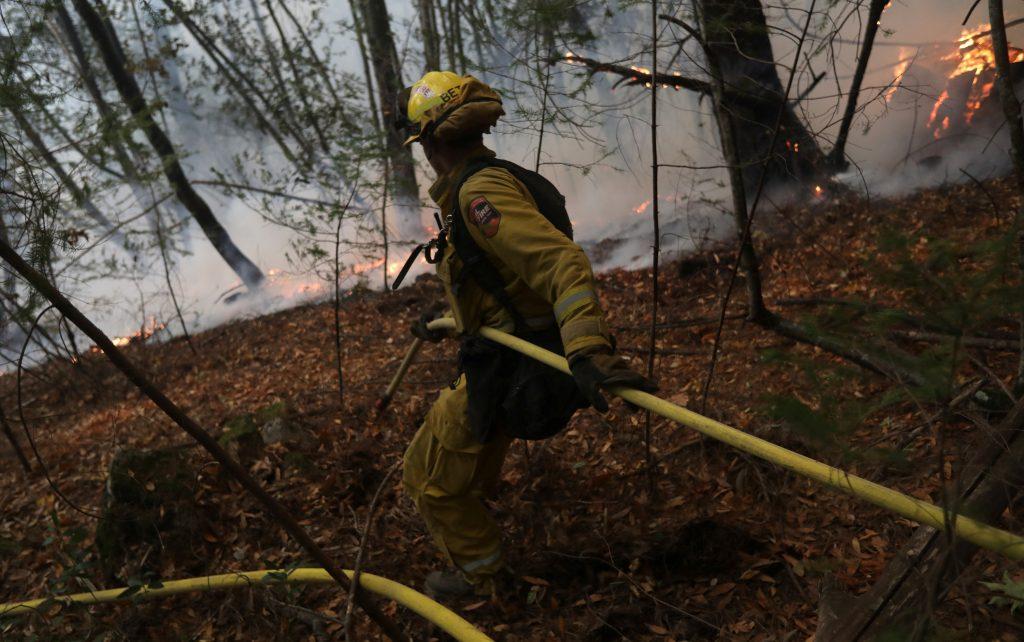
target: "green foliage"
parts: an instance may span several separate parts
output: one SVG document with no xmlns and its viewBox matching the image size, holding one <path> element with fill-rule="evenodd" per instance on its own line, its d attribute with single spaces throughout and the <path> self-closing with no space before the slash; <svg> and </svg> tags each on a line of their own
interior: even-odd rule
<svg viewBox="0 0 1024 642">
<path fill-rule="evenodd" d="M 884 283 L 897 288 L 906 299 L 908 309 L 918 308 L 927 315 L 929 323 L 952 334 L 967 334 L 1006 319 L 1007 315 L 1021 312 L 1022 302 L 1017 270 L 1017 249 L 1014 235 L 1008 232 L 967 244 L 961 239 L 944 239 L 930 238 L 920 233 L 906 235 L 887 228 L 880 233 L 880 249 L 889 254 L 893 267 L 879 271 Z"/>
<path fill-rule="evenodd" d="M 1008 573 L 1004 571 L 1002 582 L 982 582 L 981 584 L 990 590 L 1002 593 L 1002 595 L 995 596 L 990 599 L 989 603 L 995 606 L 1008 606 L 1011 614 L 1015 614 L 1018 608 L 1024 604 L 1024 580 L 1013 580 Z"/>
<path fill-rule="evenodd" d="M 218 441 L 222 446 L 226 446 L 234 442 L 240 442 L 244 441 L 251 436 L 255 436 L 258 440 L 258 427 L 252 415 L 242 415 L 231 419 L 226 422 L 224 432 L 218 437 Z"/>
<path fill-rule="evenodd" d="M 56 546 L 63 571 L 51 582 L 49 594 L 80 590 L 83 583 L 87 586 L 96 569 L 95 559 L 87 548 L 88 532 L 84 526 L 64 527 L 55 509 L 51 511 L 47 535 L 42 542 L 44 546 Z"/>
<path fill-rule="evenodd" d="M 852 432 L 873 420 L 885 421 L 884 414 L 901 404 L 919 410 L 926 406 L 945 406 L 962 384 L 973 366 L 962 336 L 983 336 L 1001 328 L 1013 332 L 1024 303 L 1022 296 L 1015 235 L 1006 229 L 976 241 L 929 236 L 921 232 L 884 228 L 878 231 L 876 252 L 870 253 L 861 267 L 886 288 L 886 298 L 897 303 L 898 307 L 848 299 L 831 301 L 813 318 L 802 319 L 800 324 L 811 336 L 826 337 L 834 344 L 854 348 L 856 352 L 900 371 L 915 373 L 920 380 L 917 385 L 886 380 L 855 367 L 776 350 L 764 353 L 765 360 L 795 365 L 806 384 L 800 388 L 808 391 L 800 398 L 790 395 L 767 395 L 763 400 L 764 413 L 817 445 L 837 447 L 850 457 L 855 454 L 843 444 Z M 998 413 L 1009 401 L 1003 391 L 994 387 L 981 390 L 974 396 L 982 407 Z M 898 464 L 902 457 L 899 452 L 871 449 L 857 454 Z M 907 333 L 928 333 L 928 342 L 900 342 Z M 875 390 L 862 398 L 848 391 L 852 387 Z"/>
</svg>

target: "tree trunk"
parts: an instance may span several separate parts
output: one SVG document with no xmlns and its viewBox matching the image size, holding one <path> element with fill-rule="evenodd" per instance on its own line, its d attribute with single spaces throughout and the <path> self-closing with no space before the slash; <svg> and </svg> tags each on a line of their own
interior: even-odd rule
<svg viewBox="0 0 1024 642">
<path fill-rule="evenodd" d="M 1010 135 L 1011 147 L 1011 156 L 1020 195 L 1024 196 L 1024 125 L 1022 121 L 1021 106 L 1015 92 L 1011 71 L 1002 0 L 989 0 L 989 8 L 991 27 L 991 35 L 995 60 L 997 89 Z M 1018 248 L 1018 264 L 1020 271 L 1024 274 L 1024 204 L 1017 211 L 1014 221 L 1014 232 L 1017 236 Z M 1024 350 L 1019 355 L 1015 386 L 1019 390 L 1024 388 Z M 1024 345 L 1024 311 L 1022 309 L 1019 324 L 1019 334 L 1022 345 Z"/>
<path fill-rule="evenodd" d="M 816 639 L 832 642 L 851 642 L 874 639 L 883 634 L 897 635 L 891 639 L 910 640 L 926 632 L 931 608 L 945 593 L 970 561 L 978 547 L 962 541 L 950 542 L 948 537 L 932 528 L 921 526 L 892 560 L 880 578 L 867 593 L 855 598 L 834 587 L 824 590 L 819 609 L 819 623 Z M 1019 494 L 1024 478 L 1024 439 L 1020 436 L 1024 426 L 1024 401 L 1020 401 L 994 431 L 980 434 L 989 440 L 977 448 L 978 455 L 967 465 L 961 478 L 963 491 L 959 502 L 949 508 L 987 523 L 997 525 L 1003 513 Z"/>
<path fill-rule="evenodd" d="M 22 448 L 17 440 L 1 406 L 0 409 L 0 428 L 5 435 L 22 467 L 27 474 L 31 474 L 32 470 L 31 466 Z"/>
<path fill-rule="evenodd" d="M 466 59 L 461 25 L 462 19 L 462 8 L 460 0 L 450 0 L 452 7 L 452 12 L 451 25 L 452 31 L 449 37 L 453 38 L 453 45 L 456 56 L 453 69 L 462 75 L 466 75 Z"/>
<path fill-rule="evenodd" d="M 754 192 L 766 159 L 766 186 L 770 187 L 794 183 L 804 184 L 817 180 L 822 173 L 823 155 L 815 139 L 796 114 L 788 100 L 783 104 L 784 88 L 777 72 L 767 24 L 760 0 L 698 0 L 701 28 L 708 49 L 717 58 L 724 85 L 723 106 L 733 117 L 740 164 L 747 194 Z M 780 108 L 782 112 L 780 132 L 774 149 L 769 149 Z"/>
<path fill-rule="evenodd" d="M 399 95 L 404 87 L 400 65 L 385 0 L 361 0 L 361 5 L 369 52 L 369 56 L 376 82 L 386 148 L 391 168 L 391 187 L 395 203 L 402 216 L 400 228 L 404 236 L 421 235 L 423 231 L 419 219 L 419 198 L 413 157 L 410 149 L 404 146 L 404 133 L 391 125 L 395 120 L 395 111 Z"/>
<path fill-rule="evenodd" d="M 438 0 L 439 11 L 444 31 L 444 40 L 446 56 L 448 61 L 448 70 L 456 71 L 456 61 L 455 44 L 453 20 L 453 0 Z"/>
<path fill-rule="evenodd" d="M 1002 0 L 989 0 L 992 45 L 995 59 L 997 89 L 1009 132 L 1011 144 L 1011 156 L 1019 191 L 1024 195 L 1024 125 L 1021 114 L 1021 105 L 1015 94 L 1010 66 L 1009 55 Z"/>
<path fill-rule="evenodd" d="M 424 67 L 425 72 L 440 70 L 440 42 L 434 9 L 434 0 L 418 0 L 419 21 L 423 45 Z"/>
<path fill-rule="evenodd" d="M 123 65 L 116 42 L 116 35 L 106 29 L 100 16 L 88 0 L 73 0 L 74 6 L 99 47 L 105 63 L 122 98 L 133 115 L 138 121 L 151 144 L 163 162 L 163 172 L 181 202 L 189 211 L 213 246 L 249 289 L 257 289 L 265 278 L 262 272 L 234 243 L 224 228 L 216 218 L 208 204 L 193 188 L 177 158 L 177 154 L 171 141 L 155 121 L 140 88 L 132 75 Z"/>
<path fill-rule="evenodd" d="M 111 147 L 115 156 L 123 169 L 133 164 L 122 141 L 119 118 L 110 106 L 99 87 L 92 67 L 87 56 L 76 26 L 73 22 L 63 2 L 54 3 L 54 8 L 60 30 L 67 40 L 78 69 L 79 75 L 99 114 L 101 121 L 101 130 L 111 141 Z"/>
<path fill-rule="evenodd" d="M 377 105 L 376 95 L 374 91 L 374 80 L 370 64 L 370 56 L 366 45 L 367 40 L 364 13 L 361 0 L 349 0 L 349 5 L 351 10 L 357 43 L 360 52 L 369 110 L 373 121 L 374 129 L 379 135 L 383 136 L 381 124 L 381 115 Z"/>
<path fill-rule="evenodd" d="M 707 3 L 699 3 L 697 9 L 704 32 L 700 33 L 682 21 L 672 17 L 661 16 L 682 27 L 699 42 L 704 50 L 710 82 L 705 91 L 712 95 L 725 164 L 729 175 L 734 219 L 739 233 L 738 262 L 744 273 L 747 292 L 747 319 L 766 329 L 796 341 L 818 347 L 869 370 L 886 376 L 898 382 L 920 385 L 926 382 L 920 374 L 897 363 L 897 358 L 908 363 L 910 358 L 889 348 L 887 351 L 863 349 L 850 341 L 814 332 L 779 316 L 767 307 L 763 297 L 763 288 L 758 258 L 750 232 L 752 209 L 756 208 L 764 186 L 769 179 L 773 159 L 763 157 L 752 164 L 744 164 L 741 159 L 743 139 L 739 132 L 740 118 L 730 105 L 735 105 L 735 87 L 730 88 L 726 71 L 721 58 L 721 48 L 713 46 L 707 39 L 707 26 L 713 20 L 703 18 Z M 730 297 L 739 271 L 735 271 L 729 283 L 721 310 L 710 363 L 702 394 L 702 409 L 706 406 L 714 374 Z M 779 92 L 775 99 L 774 120 L 766 131 L 766 148 L 776 137 L 776 127 L 784 131 L 787 112 L 779 113 L 779 106 L 787 102 L 789 88 L 779 84 Z M 748 189 L 754 193 L 754 205 L 748 205 Z M 809 18 L 801 38 L 801 45 L 810 25 Z"/>
<path fill-rule="evenodd" d="M 854 75 L 848 94 L 846 106 L 838 135 L 834 145 L 827 158 L 827 166 L 835 170 L 844 170 L 848 165 L 845 156 L 845 149 L 850 128 L 856 111 L 860 91 L 870 57 L 882 14 L 889 0 L 871 0 L 869 8 L 868 19 L 864 34 L 862 45 Z"/>
<path fill-rule="evenodd" d="M 750 236 L 744 233 L 749 224 L 749 209 L 746 195 L 748 191 L 741 161 L 741 153 L 737 138 L 737 130 L 733 112 L 726 107 L 725 99 L 726 85 L 716 50 L 708 46 L 705 52 L 708 69 L 713 85 L 713 101 L 723 155 L 730 178 L 730 190 L 734 221 L 739 232 L 741 245 L 739 255 L 739 262 L 746 275 L 748 314 L 749 320 L 758 320 L 771 316 L 764 303 L 762 285 L 757 256 Z"/>
</svg>

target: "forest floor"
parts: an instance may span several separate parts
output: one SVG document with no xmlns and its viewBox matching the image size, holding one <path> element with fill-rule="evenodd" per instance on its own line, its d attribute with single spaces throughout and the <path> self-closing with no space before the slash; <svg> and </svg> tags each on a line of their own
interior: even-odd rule
<svg viewBox="0 0 1024 642">
<path fill-rule="evenodd" d="M 652 430 L 653 469 L 646 466 L 643 419 L 617 402 L 607 416 L 581 411 L 563 434 L 542 443 L 513 443 L 494 502 L 516 583 L 499 603 L 470 600 L 452 606 L 498 640 L 804 640 L 814 635 L 822 579 L 829 574 L 854 595 L 868 589 L 916 525 L 656 418 Z M 292 419 L 310 438 L 295 446 L 235 448 L 247 466 L 287 505 L 334 558 L 351 567 L 374 493 L 400 456 L 435 396 L 453 377 L 455 343 L 428 345 L 384 416 L 375 418 L 374 404 L 410 343 L 410 323 L 441 294 L 436 278 L 424 278 L 395 294 L 354 291 L 343 304 L 344 404 L 339 404 L 331 303 L 309 305 L 226 325 L 192 336 L 197 355 L 180 339 L 126 350 L 199 423 L 218 435 L 238 424 L 232 420 L 277 402 L 286 402 Z M 99 355 L 88 355 L 77 364 L 53 363 L 24 374 L 24 414 L 53 482 L 76 508 L 57 498 L 37 465 L 28 478 L 0 442 L 0 602 L 119 585 L 139 571 L 127 567 L 107 576 L 99 570 L 93 515 L 102 509 L 105 477 L 119 449 L 182 446 L 194 468 L 194 537 L 175 555 L 152 553 L 148 571 L 164 579 L 303 564 L 303 553 L 251 499 Z M 865 416 L 836 442 L 789 430 L 767 411 L 772 395 L 795 396 L 814 407 L 873 398 L 889 386 L 882 377 L 847 367 L 845 376 L 811 382 L 807 364 L 825 372 L 840 361 L 744 321 L 742 284 L 737 284 L 705 413 L 712 417 L 917 497 L 933 500 L 942 482 L 974 449 L 979 428 L 962 418 L 930 423 L 933 410 L 905 400 Z M 1007 182 L 986 183 L 999 212 L 974 185 L 951 186 L 893 200 L 844 199 L 785 209 L 766 218 L 757 234 L 768 302 L 778 312 L 801 319 L 818 312 L 804 298 L 857 300 L 921 311 L 881 274 L 888 262 L 880 237 L 885 228 L 920 235 L 918 254 L 942 238 L 964 243 L 1003 232 L 1016 203 Z M 0 624 L 0 638 L 174 640 L 196 639 L 289 640 L 339 637 L 346 598 L 329 586 L 230 591 L 51 613 Z M 663 267 L 657 374 L 663 397 L 699 411 L 722 297 L 730 275 L 728 251 Z M 395 474 L 382 489 L 364 569 L 418 588 L 429 571 L 444 566 Z M 1018 640 L 1024 626 L 980 584 L 1021 570 L 987 552 L 977 557 L 936 613 L 950 639 Z M 651 272 L 614 270 L 600 275 L 601 294 L 622 351 L 642 369 L 650 317 Z M 14 375 L 0 376 L 0 404 L 21 434 Z M 994 371 L 1012 373 L 1016 354 L 988 350 L 979 357 Z M 414 616 L 386 604 L 419 640 L 438 635 Z M 1024 533 L 1024 514 L 1006 513 L 1004 527 Z M 362 640 L 377 635 L 357 612 Z M 920 352 L 928 345 L 903 341 L 903 348 Z"/>
</svg>

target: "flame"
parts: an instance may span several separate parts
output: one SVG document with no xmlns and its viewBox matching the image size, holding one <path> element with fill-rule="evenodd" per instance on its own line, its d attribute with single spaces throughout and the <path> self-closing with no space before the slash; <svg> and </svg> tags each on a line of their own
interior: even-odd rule
<svg viewBox="0 0 1024 642">
<path fill-rule="evenodd" d="M 355 264 L 349 267 L 350 273 L 354 275 L 361 275 L 381 268 L 384 264 L 384 259 L 380 258 L 362 263 Z M 405 261 L 403 260 L 392 261 L 387 264 L 388 274 L 393 276 L 404 267 Z M 415 263 L 426 265 L 427 263 L 426 259 L 421 255 Z"/>
<path fill-rule="evenodd" d="M 372 271 L 384 265 L 385 259 L 381 258 L 370 261 L 361 263 L 357 263 L 351 266 L 349 269 L 352 273 L 357 275 Z"/>
<path fill-rule="evenodd" d="M 948 100 L 949 96 L 948 91 L 944 90 L 935 103 L 931 111 L 928 122 L 928 126 L 932 127 L 938 115 L 940 109 L 944 103 Z M 941 132 L 937 131 L 935 133 L 936 138 L 938 138 Z M 948 124 L 948 116 L 944 121 Z"/>
<path fill-rule="evenodd" d="M 681 195 L 668 195 L 659 195 L 659 203 L 662 204 L 670 203 L 677 204 L 681 203 L 685 201 L 685 197 Z M 651 198 L 648 198 L 632 208 L 632 212 L 636 215 L 643 215 L 653 202 Z"/>
<path fill-rule="evenodd" d="M 987 34 L 991 25 L 983 24 L 975 28 L 962 30 L 956 50 L 945 56 L 941 57 L 942 61 L 956 63 L 947 76 L 950 80 L 970 75 L 970 84 L 964 104 L 963 124 L 968 125 L 973 121 L 975 115 L 989 97 L 994 87 L 995 73 L 995 55 L 991 37 Z M 940 114 L 944 105 L 948 103 L 950 96 L 948 90 L 944 90 L 932 108 L 927 125 L 934 130 L 934 137 L 937 139 L 950 129 L 952 122 L 949 114 Z M 1009 47 L 1009 56 L 1011 64 L 1024 61 L 1024 50 L 1014 47 Z"/>
<path fill-rule="evenodd" d="M 158 321 L 156 318 L 151 316 L 142 326 L 138 331 L 131 335 L 111 337 L 111 342 L 117 347 L 125 347 L 132 344 L 145 342 L 150 337 L 166 328 L 166 324 Z M 102 351 L 96 346 L 91 346 L 89 350 L 92 353 L 99 353 Z"/>
<path fill-rule="evenodd" d="M 905 47 L 900 47 L 899 52 L 899 61 L 893 71 L 893 81 L 889 89 L 887 89 L 883 97 L 884 101 L 888 103 L 901 85 L 904 76 L 914 58 L 914 53 L 913 49 Z"/>
</svg>

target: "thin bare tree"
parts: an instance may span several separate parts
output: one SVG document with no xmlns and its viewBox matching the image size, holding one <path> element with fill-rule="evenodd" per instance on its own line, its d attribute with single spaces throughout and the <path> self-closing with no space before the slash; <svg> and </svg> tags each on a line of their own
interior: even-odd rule
<svg viewBox="0 0 1024 642">
<path fill-rule="evenodd" d="M 217 219 L 206 200 L 195 191 L 179 161 L 173 144 L 164 131 L 153 118 L 153 113 L 132 73 L 126 68 L 122 51 L 115 32 L 88 0 L 73 0 L 73 5 L 100 49 L 104 62 L 122 99 L 141 127 L 150 143 L 161 159 L 164 174 L 179 200 L 189 212 L 220 255 L 250 290 L 259 289 L 264 279 L 262 271 L 239 249 L 223 226 Z"/>
<path fill-rule="evenodd" d="M 989 11 L 991 27 L 991 35 L 995 59 L 997 88 L 1011 143 L 1011 157 L 1020 194 L 1024 197 L 1024 124 L 1022 118 L 1021 106 L 1015 92 L 1011 72 L 1005 20 L 1002 0 L 989 0 Z M 1018 242 L 1018 260 L 1021 272 L 1024 273 L 1024 208 L 1023 204 L 1015 216 L 1014 227 Z M 1015 383 L 1018 388 L 1024 387 L 1024 350 L 1021 350 Z M 1024 346 L 1024 311 L 1022 311 L 1019 326 L 1020 338 Z"/>
<path fill-rule="evenodd" d="M 867 20 L 855 71 L 847 96 L 847 101 L 840 127 L 835 142 L 826 159 L 827 165 L 834 170 L 844 170 L 848 164 L 845 155 L 845 149 L 853 119 L 857 111 L 859 97 L 861 88 L 883 13 L 890 0 L 870 0 Z"/>
<path fill-rule="evenodd" d="M 419 233 L 419 197 L 415 171 L 415 165 L 411 150 L 404 146 L 404 132 L 393 126 L 395 122 L 399 96 L 404 87 L 400 63 L 385 0 L 353 0 L 359 7 L 367 42 L 367 51 L 377 90 L 377 98 L 386 153 L 390 164 L 390 191 L 403 218 L 400 222 L 400 227 L 406 234 Z"/>
</svg>

